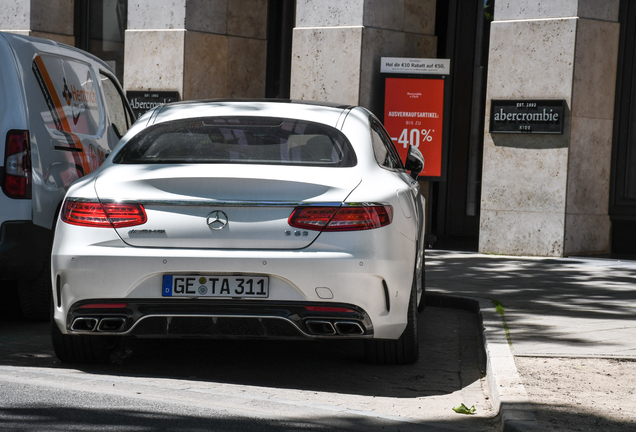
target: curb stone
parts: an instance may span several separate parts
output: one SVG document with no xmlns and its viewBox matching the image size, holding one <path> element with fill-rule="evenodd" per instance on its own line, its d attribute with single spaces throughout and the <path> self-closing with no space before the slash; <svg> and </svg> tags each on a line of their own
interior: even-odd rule
<svg viewBox="0 0 636 432">
<path fill-rule="evenodd" d="M 487 362 L 486 378 L 488 386 L 487 390 L 494 409 L 500 422 L 500 432 L 515 432 L 536 431 L 540 430 L 526 391 L 515 364 L 513 355 L 506 334 L 501 317 L 490 300 L 433 293 L 425 293 L 426 306 L 460 309 L 476 313 L 481 324 L 482 336 Z"/>
</svg>

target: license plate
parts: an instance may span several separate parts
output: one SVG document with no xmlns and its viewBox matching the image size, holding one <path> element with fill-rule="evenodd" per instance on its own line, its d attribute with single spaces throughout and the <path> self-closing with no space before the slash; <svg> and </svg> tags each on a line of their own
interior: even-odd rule
<svg viewBox="0 0 636 432">
<path fill-rule="evenodd" d="M 167 296 L 174 297 L 181 296 L 194 297 L 263 298 L 267 298 L 269 294 L 269 282 L 268 277 L 259 277 L 228 275 L 205 276 L 199 275 L 163 275 L 162 296 Z"/>
</svg>

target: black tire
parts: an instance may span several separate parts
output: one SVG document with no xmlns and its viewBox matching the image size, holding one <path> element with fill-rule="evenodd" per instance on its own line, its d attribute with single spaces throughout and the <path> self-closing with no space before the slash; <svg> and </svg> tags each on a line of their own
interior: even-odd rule
<svg viewBox="0 0 636 432">
<path fill-rule="evenodd" d="M 407 324 L 403 333 L 398 340 L 378 339 L 365 340 L 365 357 L 366 361 L 373 364 L 392 365 L 412 364 L 418 360 L 419 356 L 418 321 L 417 298 L 417 286 L 414 276 L 408 308 Z"/>
<path fill-rule="evenodd" d="M 423 253 L 422 271 L 421 280 L 421 284 L 422 292 L 420 301 L 417 308 L 418 312 L 421 312 L 425 310 L 425 294 L 426 290 L 425 279 L 425 253 Z"/>
<path fill-rule="evenodd" d="M 91 364 L 108 362 L 112 351 L 114 350 L 118 343 L 118 338 L 113 336 L 68 335 L 62 333 L 53 319 L 51 319 L 51 332 L 53 348 L 56 355 L 61 362 L 66 363 L 84 363 Z"/>
<path fill-rule="evenodd" d="M 35 277 L 25 279 L 18 281 L 18 292 L 21 309 L 24 315 L 28 320 L 45 322 L 50 319 L 50 315 L 52 288 L 51 275 L 50 258 L 45 260 L 45 264 L 41 270 Z"/>
</svg>

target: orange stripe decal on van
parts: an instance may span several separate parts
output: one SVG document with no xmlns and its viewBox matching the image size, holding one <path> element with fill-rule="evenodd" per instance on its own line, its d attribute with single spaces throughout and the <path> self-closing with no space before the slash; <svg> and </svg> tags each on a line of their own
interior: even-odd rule
<svg viewBox="0 0 636 432">
<path fill-rule="evenodd" d="M 65 135 L 71 148 L 76 148 L 81 151 L 73 152 L 73 157 L 77 165 L 81 167 L 84 175 L 90 173 L 91 169 L 81 141 L 78 136 L 73 133 L 53 83 L 41 57 L 37 54 L 33 61 L 33 70 L 54 121 L 56 128 Z"/>
</svg>

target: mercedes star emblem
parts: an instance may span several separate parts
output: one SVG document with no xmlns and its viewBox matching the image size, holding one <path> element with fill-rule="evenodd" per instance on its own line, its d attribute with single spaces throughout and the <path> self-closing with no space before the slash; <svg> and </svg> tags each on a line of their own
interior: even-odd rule
<svg viewBox="0 0 636 432">
<path fill-rule="evenodd" d="M 209 227 L 213 230 L 220 230 L 226 227 L 228 223 L 228 219 L 227 215 L 223 211 L 215 210 L 210 213 L 207 217 L 207 223 Z"/>
</svg>

